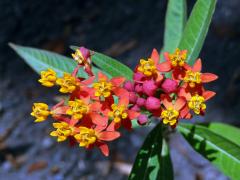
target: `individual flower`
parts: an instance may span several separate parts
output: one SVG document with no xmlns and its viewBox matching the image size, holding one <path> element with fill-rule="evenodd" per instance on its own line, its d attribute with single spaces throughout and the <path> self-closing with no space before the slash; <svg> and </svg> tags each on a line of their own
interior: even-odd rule
<svg viewBox="0 0 240 180">
<path fill-rule="evenodd" d="M 118 104 L 113 104 L 112 103 L 111 108 L 107 115 L 112 121 L 108 128 L 109 130 L 113 130 L 118 129 L 121 125 L 125 127 L 125 128 L 129 130 L 133 127 L 132 126 L 131 120 L 132 120 L 138 117 L 140 113 L 137 112 L 129 109 L 128 107 L 129 103 L 128 97 L 124 96 L 122 96 L 119 100 Z"/>
<path fill-rule="evenodd" d="M 50 136 L 57 137 L 57 141 L 60 142 L 65 141 L 69 136 L 73 136 L 75 132 L 74 131 L 74 127 L 71 127 L 68 123 L 64 122 L 61 122 L 57 123 L 53 123 L 53 127 L 57 129 L 56 130 L 51 132 L 50 135 Z"/>
<path fill-rule="evenodd" d="M 60 85 L 61 87 L 59 91 L 62 93 L 72 93 L 79 85 L 79 83 L 77 79 L 70 74 L 66 73 L 63 74 L 65 75 L 61 78 L 58 78 L 56 82 L 56 84 Z"/>
<path fill-rule="evenodd" d="M 203 115 L 205 112 L 207 106 L 206 105 L 206 101 L 213 97 L 216 93 L 212 91 L 207 91 L 203 90 L 202 94 L 196 94 L 198 93 L 192 94 L 184 89 L 186 88 L 181 88 L 179 91 L 178 95 L 182 97 L 186 98 L 187 102 L 187 107 L 186 111 L 192 110 L 195 114 L 199 115 Z"/>
<path fill-rule="evenodd" d="M 160 117 L 161 117 L 164 124 L 169 124 L 172 128 L 176 127 L 177 124 L 179 119 L 183 117 L 181 113 L 181 111 L 184 107 L 186 103 L 186 100 L 183 98 L 177 98 L 175 102 L 173 104 L 171 97 L 167 95 L 162 95 L 161 97 L 164 108 L 162 112 Z"/>
<path fill-rule="evenodd" d="M 87 114 L 89 110 L 89 108 L 87 104 L 86 105 L 84 101 L 79 99 L 75 99 L 74 101 L 68 101 L 69 108 L 66 112 L 66 114 L 71 116 L 76 120 L 78 120 L 82 118 L 84 114 Z"/>
<path fill-rule="evenodd" d="M 57 79 L 56 74 L 57 73 L 53 70 L 49 68 L 49 69 L 45 71 L 41 71 L 41 78 L 38 80 L 43 86 L 50 87 L 54 86 Z"/>
<path fill-rule="evenodd" d="M 80 49 L 76 49 L 75 53 L 72 53 L 72 56 L 75 61 L 79 64 L 82 65 L 88 64 L 92 63 L 90 61 L 90 57 L 91 55 L 89 50 L 83 47 L 78 48 Z"/>
<path fill-rule="evenodd" d="M 156 49 L 153 49 L 151 56 L 151 57 L 146 60 L 144 59 L 140 59 L 140 63 L 136 68 L 135 72 L 134 73 L 133 79 L 136 81 L 143 81 L 151 79 L 154 79 L 157 84 L 158 84 L 162 81 L 163 77 L 157 69 L 158 65 L 159 67 L 159 62 L 160 58 L 159 54 Z"/>
<path fill-rule="evenodd" d="M 45 121 L 50 114 L 50 112 L 47 104 L 43 103 L 34 103 L 32 108 L 32 112 L 31 115 L 36 118 L 35 122 L 40 122 Z"/>
<path fill-rule="evenodd" d="M 120 133 L 116 131 L 110 131 L 98 130 L 81 126 L 79 128 L 78 126 L 79 133 L 75 134 L 74 137 L 77 141 L 78 142 L 80 147 L 91 148 L 95 146 L 97 146 L 105 156 L 108 156 L 109 154 L 109 150 L 107 144 L 106 145 L 105 141 L 112 141 L 120 137 Z"/>
<path fill-rule="evenodd" d="M 107 76 L 100 72 L 98 74 L 98 82 L 93 83 L 93 87 L 95 90 L 95 96 L 98 97 L 102 97 L 106 98 L 110 96 L 111 95 L 116 91 L 114 90 L 118 90 L 125 80 L 125 78 L 121 77 L 115 77 L 109 80 Z"/>
<path fill-rule="evenodd" d="M 173 78 L 177 80 L 185 75 L 185 70 L 187 66 L 188 66 L 186 62 L 185 63 L 187 56 L 187 50 L 180 50 L 178 47 L 173 54 L 171 54 L 167 52 L 164 53 L 164 58 L 165 56 L 166 61 L 159 64 L 158 66 L 158 70 L 161 72 L 168 72 L 172 70 L 172 72 Z"/>
<path fill-rule="evenodd" d="M 148 60 L 140 59 L 140 64 L 138 68 L 137 69 L 138 71 L 142 73 L 148 77 L 154 75 L 157 71 L 157 69 L 154 62 L 151 58 L 146 59 Z"/>
<path fill-rule="evenodd" d="M 194 67 L 187 67 L 187 70 L 185 75 L 183 79 L 183 81 L 189 86 L 187 87 L 193 88 L 198 87 L 203 83 L 207 83 L 215 80 L 219 77 L 214 74 L 210 73 L 201 73 L 202 66 L 201 59 L 198 59 L 193 66 Z"/>
<path fill-rule="evenodd" d="M 108 112 L 110 113 L 108 114 L 111 119 L 114 119 L 112 120 L 116 123 L 118 123 L 122 120 L 127 118 L 128 116 L 128 114 L 126 110 L 127 110 L 127 106 L 126 108 L 125 105 L 121 105 L 113 104 L 111 106 L 112 111 Z"/>
<path fill-rule="evenodd" d="M 89 76 L 93 76 L 94 75 L 92 71 L 91 62 L 91 55 L 92 55 L 90 51 L 84 47 L 80 47 L 79 49 L 76 49 L 75 53 L 72 53 L 72 56 L 73 58 L 78 64 L 77 68 L 82 67 L 83 67 L 85 71 Z"/>
</svg>

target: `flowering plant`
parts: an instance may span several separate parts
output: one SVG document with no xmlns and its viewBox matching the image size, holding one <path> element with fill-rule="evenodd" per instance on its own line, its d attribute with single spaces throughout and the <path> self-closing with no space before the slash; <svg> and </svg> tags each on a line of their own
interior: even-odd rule
<svg viewBox="0 0 240 180">
<path fill-rule="evenodd" d="M 172 167 L 167 141 L 169 133 L 178 130 L 195 149 L 212 162 L 227 175 L 235 179 L 240 175 L 235 169 L 240 167 L 240 151 L 239 140 L 231 134 L 226 135 L 226 131 L 239 133 L 239 129 L 224 124 L 214 123 L 209 125 L 184 123 L 182 119 L 189 120 L 196 116 L 204 116 L 207 109 L 206 102 L 214 96 L 215 92 L 205 89 L 204 84 L 218 79 L 215 74 L 202 72 L 202 60 L 197 58 L 206 35 L 214 9 L 216 1 L 197 0 L 187 23 L 185 24 L 186 15 L 185 0 L 169 0 L 167 14 L 163 49 L 160 54 L 155 48 L 149 57 L 140 59 L 139 64 L 132 70 L 114 59 L 83 47 L 70 47 L 75 51 L 72 55 L 72 59 L 50 52 L 11 44 L 12 48 L 35 70 L 40 74 L 39 83 L 48 88 L 59 85 L 59 91 L 68 97 L 62 100 L 52 107 L 42 102 L 33 103 L 31 115 L 35 118 L 35 122 L 44 122 L 50 115 L 53 121 L 52 125 L 54 130 L 50 133 L 58 142 L 69 141 L 70 145 L 78 145 L 88 150 L 97 147 L 105 157 L 109 155 L 108 143 L 117 139 L 121 136 L 120 129 L 124 128 L 130 131 L 136 128 L 153 124 L 157 124 L 147 137 L 136 158 L 129 179 L 160 179 L 164 177 L 173 178 Z M 211 148 L 215 153 L 210 156 L 205 152 Z M 200 149 L 201 143 L 207 143 L 206 149 Z M 222 162 L 229 162 L 227 166 Z"/>
</svg>

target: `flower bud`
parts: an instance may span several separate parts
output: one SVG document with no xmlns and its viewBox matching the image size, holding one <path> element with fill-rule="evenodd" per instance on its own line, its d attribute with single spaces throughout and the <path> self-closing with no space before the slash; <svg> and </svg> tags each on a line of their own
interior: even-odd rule
<svg viewBox="0 0 240 180">
<path fill-rule="evenodd" d="M 158 98 L 152 97 L 148 97 L 145 103 L 145 107 L 149 110 L 156 110 L 160 108 L 161 104 L 160 100 Z"/>
<path fill-rule="evenodd" d="M 90 51 L 84 47 L 80 47 L 79 49 L 82 54 L 84 58 L 84 59 L 88 59 L 90 56 Z"/>
<path fill-rule="evenodd" d="M 154 82 L 153 80 L 148 80 L 150 81 L 145 81 L 143 84 L 143 92 L 149 96 L 153 96 L 155 93 L 157 89 L 157 87 Z"/>
<path fill-rule="evenodd" d="M 138 112 L 140 111 L 140 107 L 138 105 L 134 105 L 131 109 L 132 110 Z"/>
<path fill-rule="evenodd" d="M 140 107 L 144 106 L 146 101 L 144 98 L 138 97 L 136 104 Z"/>
<path fill-rule="evenodd" d="M 135 87 L 135 92 L 140 93 L 142 93 L 143 89 L 142 85 L 141 84 L 137 84 Z"/>
<path fill-rule="evenodd" d="M 129 95 L 129 102 L 133 104 L 136 103 L 138 97 L 137 96 L 135 92 L 130 92 Z"/>
<path fill-rule="evenodd" d="M 137 72 L 138 73 L 134 73 L 133 78 L 133 80 L 138 81 L 140 81 L 145 77 L 144 74 Z"/>
<path fill-rule="evenodd" d="M 175 80 L 169 79 L 167 79 L 162 83 L 161 87 L 165 93 L 171 93 L 176 91 L 177 89 L 178 84 Z"/>
<path fill-rule="evenodd" d="M 148 118 L 147 115 L 143 114 L 140 114 L 137 119 L 139 119 L 137 121 L 139 125 L 143 125 L 147 123 L 148 122 Z"/>
<path fill-rule="evenodd" d="M 132 92 L 134 91 L 134 86 L 132 82 L 131 81 L 127 81 L 123 84 L 125 85 L 123 86 L 127 91 Z"/>
</svg>

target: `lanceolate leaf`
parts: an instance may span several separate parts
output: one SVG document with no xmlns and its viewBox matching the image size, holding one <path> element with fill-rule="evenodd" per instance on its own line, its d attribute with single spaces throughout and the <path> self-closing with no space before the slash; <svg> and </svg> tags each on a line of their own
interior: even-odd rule
<svg viewBox="0 0 240 180">
<path fill-rule="evenodd" d="M 133 71 L 130 68 L 116 60 L 110 57 L 100 53 L 94 51 L 92 58 L 93 63 L 100 68 L 105 72 L 106 72 L 112 76 L 114 77 L 119 76 L 123 76 L 130 80 L 131 80 L 133 75 Z M 71 46 L 71 49 L 75 49 L 74 50 L 78 48 L 77 46 Z"/>
<path fill-rule="evenodd" d="M 138 153 L 129 178 L 131 180 L 147 180 L 164 179 L 164 177 L 173 177 L 172 173 L 170 157 L 165 142 L 164 145 L 164 150 L 162 150 L 163 146 L 162 129 L 162 125 L 158 124 L 149 134 L 145 140 L 141 148 Z"/>
<path fill-rule="evenodd" d="M 174 175 L 173 171 L 172 162 L 171 160 L 169 148 L 167 143 L 164 138 L 163 141 L 162 148 L 161 161 L 161 165 L 160 169 L 161 173 L 160 172 L 161 176 L 161 179 L 166 180 L 164 179 L 169 180 L 173 180 L 174 178 L 173 174 Z"/>
<path fill-rule="evenodd" d="M 233 179 L 239 179 L 240 175 L 240 146 L 232 142 L 220 135 L 214 132 L 203 126 L 199 125 L 194 125 L 182 123 L 178 126 L 179 131 L 183 134 L 186 139 L 193 147 L 193 148 L 201 154 L 215 165 L 225 174 Z"/>
<path fill-rule="evenodd" d="M 194 6 L 188 21 L 187 22 L 183 35 L 180 42 L 179 47 L 181 49 L 187 49 L 188 51 L 187 63 L 193 64 L 199 54 L 208 31 L 209 26 L 215 9 L 216 1 L 217 0 L 197 0 L 197 1 Z"/>
<path fill-rule="evenodd" d="M 169 0 L 168 3 L 166 16 L 165 21 L 164 41 L 164 52 L 167 51 L 172 53 L 177 47 L 181 39 L 183 31 L 185 26 L 186 20 L 186 0 Z"/>
<path fill-rule="evenodd" d="M 32 67 L 36 72 L 40 74 L 40 72 L 49 68 L 53 69 L 57 74 L 58 76 L 62 76 L 64 72 L 71 73 L 72 73 L 73 69 L 77 66 L 76 62 L 74 60 L 58 54 L 44 50 L 17 45 L 10 43 L 9 45 L 16 51 L 18 55 L 22 57 L 28 65 Z M 87 77 L 86 73 L 81 69 L 80 68 L 78 75 L 81 77 Z M 94 72 L 98 71 L 98 69 L 94 67 Z"/>
<path fill-rule="evenodd" d="M 204 126 L 205 126 L 209 129 L 215 133 L 220 135 L 229 140 L 240 146 L 240 129 L 238 128 L 227 124 L 215 122 L 211 122 L 213 123 L 205 124 L 200 124 Z"/>
</svg>

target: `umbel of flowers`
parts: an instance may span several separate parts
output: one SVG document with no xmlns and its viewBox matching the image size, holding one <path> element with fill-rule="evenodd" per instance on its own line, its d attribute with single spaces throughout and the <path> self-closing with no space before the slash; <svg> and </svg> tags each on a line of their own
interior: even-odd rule
<svg viewBox="0 0 240 180">
<path fill-rule="evenodd" d="M 68 100 L 63 100 L 51 108 L 46 103 L 34 103 L 32 109 L 31 115 L 36 118 L 35 122 L 44 122 L 50 115 L 54 121 L 53 126 L 54 130 L 49 134 L 61 142 L 67 140 L 73 145 L 76 144 L 87 149 L 98 147 L 105 156 L 109 156 L 109 151 L 107 142 L 112 141 L 120 137 L 119 129 L 122 127 L 128 130 L 132 130 L 132 120 L 137 119 L 140 125 L 144 125 L 153 116 L 163 123 L 175 128 L 180 119 L 190 119 L 194 114 L 199 115 L 204 115 L 206 108 L 206 101 L 215 95 L 215 93 L 204 89 L 203 84 L 217 79 L 216 75 L 209 73 L 201 73 L 201 61 L 199 58 L 192 67 L 186 63 L 187 51 L 178 49 L 172 54 L 164 53 L 165 61 L 160 63 L 158 51 L 154 49 L 149 59 L 141 59 L 139 65 L 134 69 L 133 81 L 126 81 L 124 77 L 116 77 L 110 78 L 100 71 L 96 76 L 92 73 L 91 57 L 94 53 L 81 46 L 72 56 L 77 63 L 77 66 L 71 74 L 65 72 L 62 77 L 57 77 L 55 70 L 49 69 L 41 72 L 41 77 L 39 81 L 42 85 L 48 87 L 59 86 L 59 91 L 64 94 L 68 95 Z M 78 70 L 82 67 L 88 76 L 88 78 L 78 77 Z"/>
<path fill-rule="evenodd" d="M 203 86 L 203 84 L 216 80 L 217 76 L 210 73 L 202 73 L 201 71 L 202 67 L 201 60 L 197 59 L 195 63 L 192 67 L 186 63 L 187 55 L 187 51 L 178 49 L 172 54 L 165 52 L 164 57 L 165 61 L 160 63 L 159 54 L 155 48 L 152 52 L 151 57 L 147 59 L 141 59 L 139 65 L 134 69 L 133 82 L 128 81 L 124 84 L 124 88 L 129 91 L 130 95 L 129 98 L 131 105 L 130 109 L 142 113 L 138 118 L 138 124 L 146 124 L 151 116 L 155 116 L 165 124 L 169 125 L 173 128 L 175 128 L 180 119 L 191 119 L 193 115 L 204 115 L 206 108 L 206 101 L 215 95 L 215 92 L 206 90 Z"/>
</svg>

